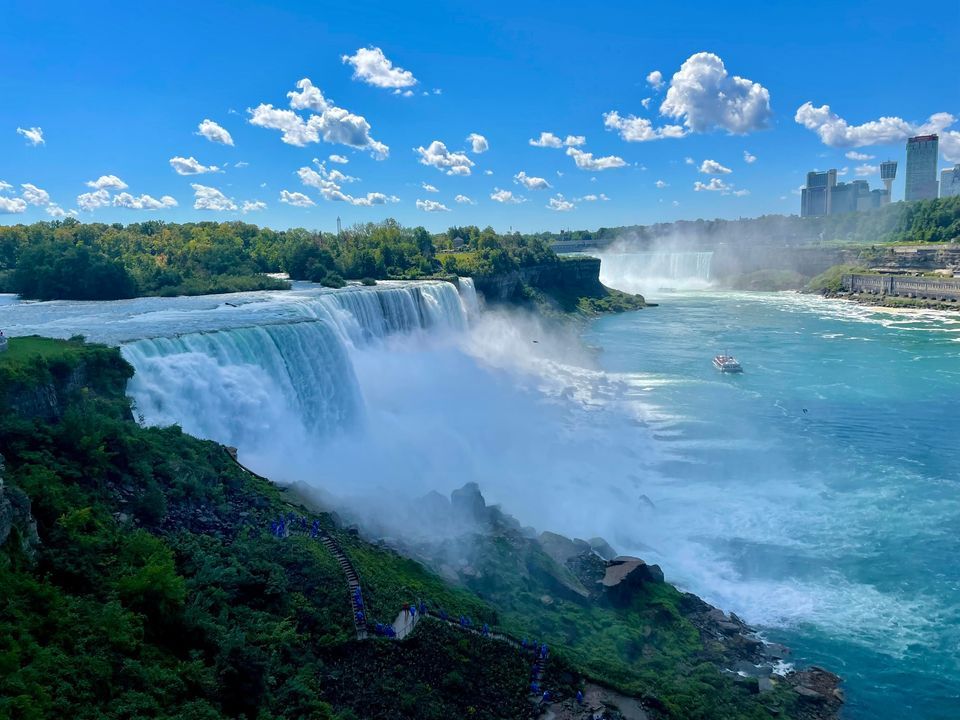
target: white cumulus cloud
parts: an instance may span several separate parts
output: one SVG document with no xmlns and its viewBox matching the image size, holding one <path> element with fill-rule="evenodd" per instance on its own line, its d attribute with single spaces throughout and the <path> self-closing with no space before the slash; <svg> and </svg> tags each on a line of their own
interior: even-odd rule
<svg viewBox="0 0 960 720">
<path fill-rule="evenodd" d="M 856 161 L 867 161 L 875 158 L 875 156 L 869 154 L 857 152 L 857 151 L 852 150 L 845 153 L 845 158 Z"/>
<path fill-rule="evenodd" d="M 415 204 L 418 209 L 427 212 L 448 212 L 450 209 L 440 202 L 432 200 L 425 200 L 417 199 Z"/>
<path fill-rule="evenodd" d="M 22 128 L 18 126 L 16 132 L 26 138 L 27 142 L 32 146 L 36 146 L 45 144 L 42 128 L 38 127 Z"/>
<path fill-rule="evenodd" d="M 528 189 L 535 190 L 549 189 L 551 186 L 547 180 L 541 177 L 530 176 L 525 173 L 525 171 L 520 171 L 514 178 L 515 182 L 521 184 Z"/>
<path fill-rule="evenodd" d="M 668 187 L 668 183 L 661 179 L 659 179 L 655 182 L 655 186 L 659 189 L 662 189 Z"/>
<path fill-rule="evenodd" d="M 518 204 L 526 201 L 526 199 L 521 196 L 515 196 L 512 191 L 504 190 L 497 188 L 496 187 L 489 197 L 494 201 L 505 204 Z"/>
<path fill-rule="evenodd" d="M 141 195 L 137 197 L 126 192 L 122 192 L 114 196 L 112 200 L 112 206 L 138 210 L 153 210 L 174 207 L 178 205 L 177 201 L 169 195 L 165 195 L 158 199 L 146 194 Z"/>
<path fill-rule="evenodd" d="M 24 212 L 27 208 L 27 204 L 23 199 L 16 197 L 10 197 L 0 196 L 0 213 L 5 214 L 16 214 Z"/>
<path fill-rule="evenodd" d="M 743 134 L 768 127 L 772 116 L 769 91 L 760 84 L 745 78 L 729 74 L 722 59 L 714 53 L 700 52 L 687 59 L 673 76 L 660 110 L 662 115 L 683 120 L 683 124 L 689 131 L 698 133 L 721 129 L 733 134 Z"/>
<path fill-rule="evenodd" d="M 191 186 L 194 191 L 195 195 L 194 209 L 201 210 L 224 211 L 233 211 L 237 210 L 237 206 L 232 199 L 224 195 L 219 189 L 192 182 Z"/>
<path fill-rule="evenodd" d="M 442 141 L 435 140 L 425 149 L 422 145 L 414 150 L 419 154 L 421 164 L 434 167 L 440 171 L 450 175 L 470 175 L 474 163 L 465 152 L 450 152 Z"/>
<path fill-rule="evenodd" d="M 258 200 L 252 201 L 247 200 L 242 203 L 241 211 L 245 214 L 251 212 L 266 210 L 267 206 L 266 203 Z"/>
<path fill-rule="evenodd" d="M 477 203 L 469 197 L 462 194 L 458 194 L 455 198 L 455 202 L 461 204 L 474 205 Z"/>
<path fill-rule="evenodd" d="M 646 77 L 647 84 L 655 90 L 659 90 L 664 84 L 662 72 L 658 70 L 653 70 Z"/>
<path fill-rule="evenodd" d="M 319 172 L 309 167 L 302 167 L 297 171 L 301 182 L 305 185 L 319 189 L 325 200 L 345 202 L 358 206 L 369 206 L 400 201 L 396 196 L 390 196 L 377 192 L 369 192 L 364 196 L 354 196 L 343 192 L 340 182 L 345 181 L 353 181 L 357 179 L 344 175 L 336 170 L 327 170 L 323 163 L 319 163 Z"/>
<path fill-rule="evenodd" d="M 960 163 L 960 131 L 945 131 L 940 133 L 940 140 L 939 147 L 944 159 L 949 162 Z"/>
<path fill-rule="evenodd" d="M 427 192 L 435 193 L 439 192 L 438 188 L 428 183 L 423 182 L 421 185 L 422 189 Z"/>
<path fill-rule="evenodd" d="M 695 191 L 708 191 L 729 192 L 732 187 L 719 178 L 715 177 L 710 179 L 709 183 L 703 183 L 699 181 L 695 181 L 694 188 Z"/>
<path fill-rule="evenodd" d="M 489 148 L 489 142 L 484 136 L 477 133 L 471 133 L 466 139 L 471 145 L 471 149 L 474 154 L 480 154 L 487 151 Z"/>
<path fill-rule="evenodd" d="M 234 146 L 234 142 L 230 133 L 217 123 L 209 119 L 204 119 L 198 126 L 197 135 L 204 137 L 210 141 L 230 146 Z"/>
<path fill-rule="evenodd" d="M 84 193 L 77 196 L 77 206 L 82 210 L 90 212 L 98 208 L 108 206 L 110 202 L 110 193 L 105 189 L 99 189 L 93 192 Z"/>
<path fill-rule="evenodd" d="M 549 148 L 574 147 L 582 146 L 586 141 L 585 136 L 579 135 L 568 135 L 563 139 L 551 132 L 541 132 L 539 138 L 535 139 L 532 138 L 527 141 L 530 146 Z"/>
<path fill-rule="evenodd" d="M 347 164 L 350 160 L 345 156 L 336 154 L 332 154 L 328 158 L 330 162 L 341 164 Z"/>
<path fill-rule="evenodd" d="M 91 180 L 86 183 L 87 186 L 98 190 L 105 189 L 111 189 L 122 190 L 128 187 L 122 180 L 115 175 L 104 175 L 95 180 Z"/>
<path fill-rule="evenodd" d="M 218 172 L 219 168 L 216 166 L 204 166 L 192 156 L 187 158 L 176 156 L 169 159 L 169 163 L 176 173 L 180 175 L 191 175 Z"/>
<path fill-rule="evenodd" d="M 654 127 L 652 122 L 648 119 L 631 115 L 623 117 L 616 111 L 610 111 L 603 114 L 605 129 L 617 131 L 621 138 L 629 142 L 644 142 L 670 138 L 680 138 L 686 136 L 686 131 L 681 125 L 666 125 L 659 127 Z"/>
<path fill-rule="evenodd" d="M 315 205 L 315 202 L 305 194 L 300 192 L 291 192 L 283 189 L 280 194 L 279 201 L 286 204 L 296 207 L 310 207 Z"/>
<path fill-rule="evenodd" d="M 292 110 L 276 108 L 271 104 L 262 103 L 255 108 L 248 108 L 249 122 L 256 126 L 280 131 L 283 143 L 301 147 L 322 140 L 329 143 L 340 144 L 369 151 L 379 161 L 389 156 L 389 147 L 375 139 L 370 135 L 371 127 L 364 117 L 354 114 L 343 108 L 335 106 L 332 101 L 324 97 L 320 89 L 314 86 L 308 77 L 297 82 L 298 91 L 287 92 Z M 306 119 L 293 110 L 314 110 Z"/>
<path fill-rule="evenodd" d="M 565 199 L 563 195 L 558 193 L 555 197 L 550 198 L 546 207 L 552 210 L 562 212 L 571 210 L 575 208 L 575 204 Z"/>
<path fill-rule="evenodd" d="M 746 150 L 743 150 L 743 156 L 744 162 L 748 164 L 753 164 L 757 159 L 757 157 Z"/>
<path fill-rule="evenodd" d="M 376 87 L 398 89 L 413 87 L 418 82 L 411 72 L 399 67 L 395 67 L 379 47 L 359 48 L 354 55 L 343 55 L 341 59 L 343 63 L 351 65 L 354 69 L 353 78 Z"/>
<path fill-rule="evenodd" d="M 21 184 L 22 192 L 21 196 L 24 201 L 31 205 L 38 206 L 44 206 L 50 204 L 50 197 L 48 192 L 30 183 Z"/>
<path fill-rule="evenodd" d="M 45 208 L 45 212 L 50 216 L 56 219 L 64 218 L 68 215 L 77 215 L 77 211 L 72 209 L 68 211 L 65 210 L 55 203 L 52 203 Z"/>
<path fill-rule="evenodd" d="M 589 171 L 597 171 L 615 168 L 623 167 L 627 164 L 625 160 L 617 156 L 604 156 L 595 158 L 593 154 L 579 150 L 574 147 L 568 147 L 566 154 L 574 159 L 576 165 L 579 169 Z"/>
<path fill-rule="evenodd" d="M 731 169 L 722 165 L 718 162 L 711 159 L 704 160 L 699 168 L 700 173 L 713 175 L 728 174 L 732 173 Z"/>
<path fill-rule="evenodd" d="M 865 163 L 858 166 L 854 169 L 856 176 L 865 177 L 879 174 L 879 165 L 872 165 Z"/>
<path fill-rule="evenodd" d="M 796 112 L 794 121 L 817 133 L 824 145 L 837 148 L 848 147 L 858 147 L 901 142 L 914 135 L 940 133 L 955 122 L 956 118 L 949 113 L 934 113 L 925 123 L 915 124 L 898 117 L 884 117 L 858 125 L 852 125 L 831 110 L 829 105 L 814 107 L 811 102 L 805 102 Z"/>
</svg>

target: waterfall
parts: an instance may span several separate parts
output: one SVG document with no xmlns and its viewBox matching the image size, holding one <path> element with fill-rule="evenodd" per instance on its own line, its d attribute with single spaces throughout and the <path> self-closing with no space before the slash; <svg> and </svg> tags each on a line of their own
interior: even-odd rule
<svg viewBox="0 0 960 720">
<path fill-rule="evenodd" d="M 151 311 L 151 318 L 161 322 L 152 329 L 160 335 L 124 342 L 121 351 L 137 372 L 127 388 L 147 424 L 180 424 L 187 432 L 252 451 L 269 443 L 306 443 L 358 423 L 363 415 L 361 395 L 350 359 L 350 348 L 366 345 L 393 334 L 435 329 L 454 330 L 466 328 L 466 314 L 455 286 L 446 282 L 410 283 L 384 282 L 373 288 L 353 286 L 336 291 L 296 288 L 292 294 L 270 293 L 240 299 L 223 310 L 220 305 L 205 319 L 212 329 L 193 323 L 201 330 L 165 336 L 161 314 Z M 175 313 L 173 330 L 184 327 L 184 317 Z M 232 316 L 239 327 L 217 327 Z M 206 314 L 201 309 L 186 314 Z"/>
<path fill-rule="evenodd" d="M 335 329 L 325 322 L 307 321 L 259 327 L 252 327 L 133 341 L 122 346 L 122 354 L 137 370 L 127 388 L 145 422 L 156 425 L 180 424 L 188 433 L 255 452 L 268 443 L 300 444 L 356 423 L 362 412 L 359 388 L 345 346 Z"/>
<path fill-rule="evenodd" d="M 623 290 L 637 292 L 648 292 L 667 287 L 678 289 L 700 289 L 709 286 L 713 252 L 692 252 L 647 252 L 625 253 L 601 253 L 601 281 L 608 286 Z"/>
<path fill-rule="evenodd" d="M 465 312 L 469 318 L 474 318 L 480 314 L 480 305 L 473 278 L 467 277 L 459 277 L 459 290 L 461 303 Z"/>
<path fill-rule="evenodd" d="M 365 422 L 366 412 L 355 369 L 357 354 L 395 334 L 456 332 L 466 329 L 468 317 L 478 312 L 477 296 L 470 278 L 460 279 L 459 286 L 443 281 L 410 282 L 382 281 L 372 288 L 354 284 L 335 290 L 308 283 L 294 283 L 292 290 L 192 297 L 150 298 L 91 303 L 0 303 L 0 326 L 10 335 L 37 334 L 64 338 L 83 333 L 89 340 L 120 346 L 122 354 L 137 370 L 128 387 L 138 415 L 149 425 L 179 424 L 188 433 L 237 447 L 242 456 L 262 468 L 281 468 L 285 459 L 304 454 L 304 449 Z"/>
</svg>

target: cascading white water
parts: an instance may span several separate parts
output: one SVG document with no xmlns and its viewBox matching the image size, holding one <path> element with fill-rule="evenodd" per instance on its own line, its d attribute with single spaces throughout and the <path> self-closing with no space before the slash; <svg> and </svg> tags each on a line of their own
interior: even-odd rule
<svg viewBox="0 0 960 720">
<path fill-rule="evenodd" d="M 464 310 L 469 318 L 474 318 L 479 315 L 481 309 L 479 299 L 475 288 L 474 279 L 467 277 L 459 277 L 459 290 L 461 302 Z"/>
<path fill-rule="evenodd" d="M 123 345 L 122 354 L 137 370 L 128 387 L 145 422 L 160 425 L 179 424 L 189 433 L 255 452 L 267 444 L 299 444 L 354 425 L 362 411 L 359 388 L 343 342 L 336 330 L 325 321 L 309 321 L 140 340 Z"/>
<path fill-rule="evenodd" d="M 702 252 L 648 252 L 600 253 L 601 265 L 600 279 L 604 284 L 622 290 L 634 292 L 649 292 L 668 287 L 674 289 L 701 289 L 709 286 L 711 278 L 712 251 Z"/>
<path fill-rule="evenodd" d="M 338 432 L 348 432 L 363 419 L 363 401 L 349 353 L 392 334 L 432 329 L 458 330 L 467 328 L 467 308 L 476 305 L 472 284 L 463 299 L 453 284 L 445 282 L 382 282 L 372 288 L 353 285 L 336 291 L 298 282 L 290 292 L 263 292 L 201 297 L 153 298 L 97 303 L 21 303 L 0 307 L 0 323 L 10 335 L 38 334 L 65 337 L 81 333 L 95 341 L 117 344 L 137 372 L 128 387 L 139 415 L 150 425 L 180 424 L 188 433 L 238 447 L 245 456 L 283 458 Z"/>
</svg>

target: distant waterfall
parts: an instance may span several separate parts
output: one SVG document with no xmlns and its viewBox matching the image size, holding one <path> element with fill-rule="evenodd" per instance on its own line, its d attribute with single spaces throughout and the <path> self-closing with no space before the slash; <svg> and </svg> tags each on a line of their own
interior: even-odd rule
<svg viewBox="0 0 960 720">
<path fill-rule="evenodd" d="M 705 252 L 647 252 L 625 253 L 601 253 L 601 281 L 608 286 L 627 291 L 638 292 L 651 292 L 662 288 L 691 289 L 705 288 L 710 284 L 713 252 Z"/>
</svg>

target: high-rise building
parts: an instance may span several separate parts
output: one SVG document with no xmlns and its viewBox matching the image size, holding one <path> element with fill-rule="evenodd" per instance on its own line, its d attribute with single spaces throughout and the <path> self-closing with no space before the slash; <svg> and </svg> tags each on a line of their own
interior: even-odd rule
<svg viewBox="0 0 960 720">
<path fill-rule="evenodd" d="M 831 210 L 831 191 L 836 185 L 837 172 L 834 168 L 826 172 L 808 171 L 806 187 L 801 190 L 801 217 L 819 216 L 829 214 Z"/>
<path fill-rule="evenodd" d="M 938 134 L 910 137 L 907 142 L 907 153 L 905 187 L 905 200 L 910 201 L 936 198 L 938 194 L 937 169 L 938 159 Z"/>
<path fill-rule="evenodd" d="M 880 163 L 880 169 L 881 178 L 886 189 L 886 198 L 882 200 L 883 204 L 892 201 L 892 184 L 896 176 L 898 162 L 889 160 Z"/>
<path fill-rule="evenodd" d="M 943 169 L 940 174 L 940 197 L 943 198 L 960 195 L 960 164 L 956 164 L 952 169 Z"/>
<path fill-rule="evenodd" d="M 889 201 L 889 193 L 885 190 L 870 190 L 868 181 L 862 180 L 855 180 L 849 183 L 837 182 L 837 171 L 832 169 L 824 172 L 813 171 L 808 173 L 806 186 L 801 190 L 801 216 L 806 217 L 848 213 L 876 208 Z"/>
</svg>

